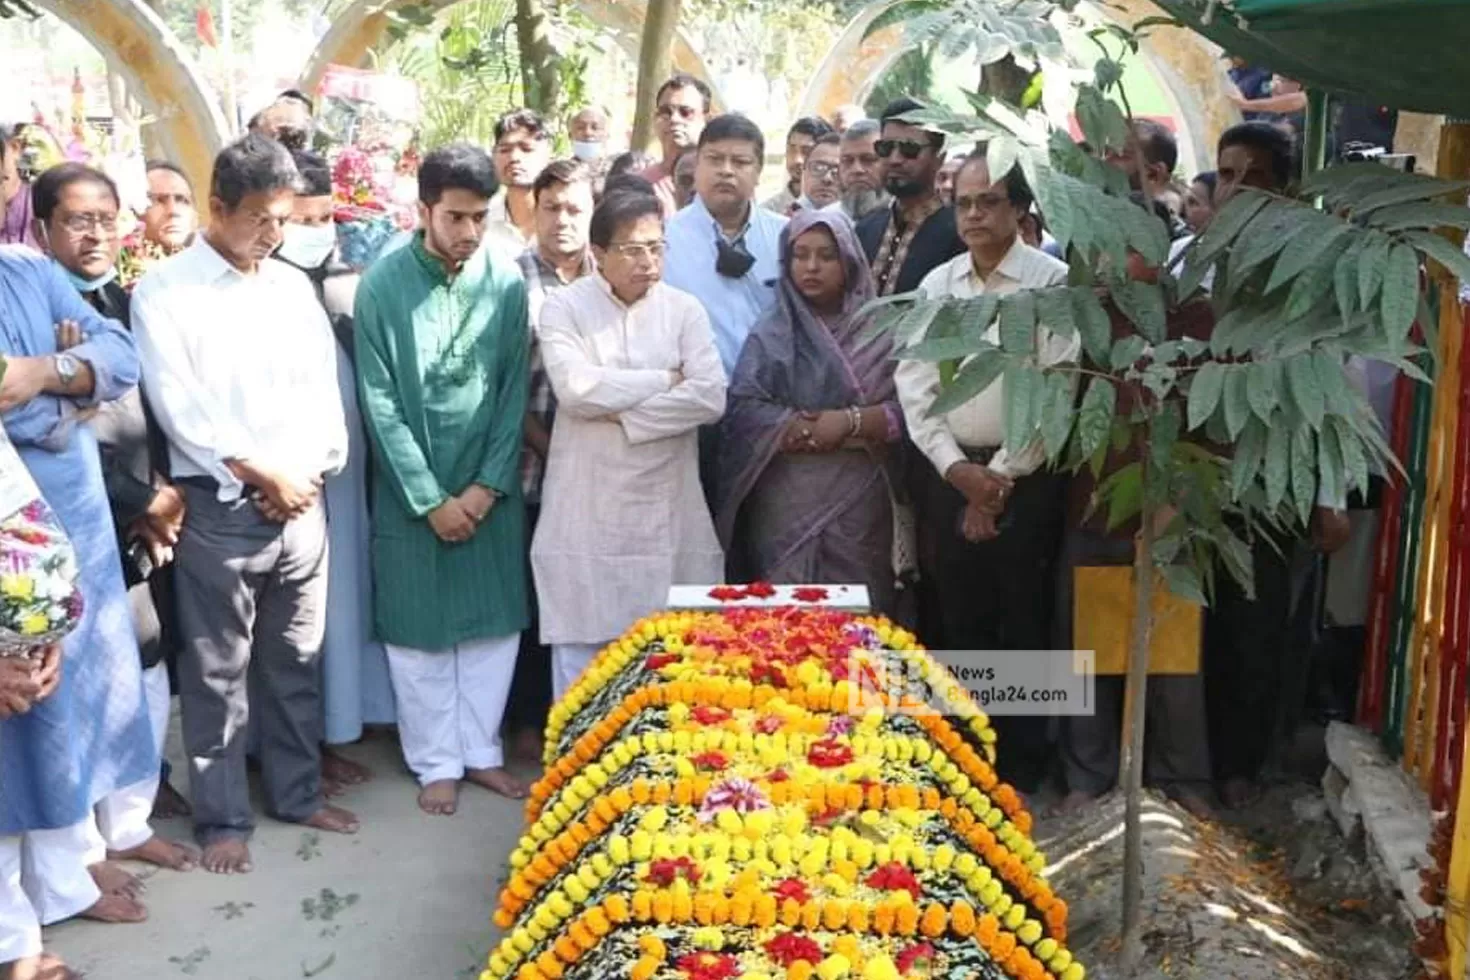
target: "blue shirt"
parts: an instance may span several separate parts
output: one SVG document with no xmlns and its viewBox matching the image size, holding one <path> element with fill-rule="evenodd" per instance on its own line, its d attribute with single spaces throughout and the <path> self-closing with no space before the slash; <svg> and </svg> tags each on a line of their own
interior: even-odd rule
<svg viewBox="0 0 1470 980">
<path fill-rule="evenodd" d="M 775 287 L 779 277 L 779 239 L 789 219 L 752 204 L 745 229 L 740 236 L 756 263 L 738 280 L 716 272 L 717 240 L 723 236 L 718 223 L 697 197 L 689 206 L 676 213 L 666 224 L 667 249 L 662 280 L 696 297 L 707 312 L 727 380 L 732 374 L 749 331 L 775 299 Z"/>
</svg>

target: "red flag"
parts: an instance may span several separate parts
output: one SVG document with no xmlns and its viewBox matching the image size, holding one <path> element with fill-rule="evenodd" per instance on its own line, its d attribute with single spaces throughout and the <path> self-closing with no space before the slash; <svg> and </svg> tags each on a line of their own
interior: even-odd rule
<svg viewBox="0 0 1470 980">
<path fill-rule="evenodd" d="M 219 47 L 212 14 L 208 6 L 201 4 L 196 10 L 196 33 L 200 41 L 207 46 L 214 48 Z"/>
</svg>

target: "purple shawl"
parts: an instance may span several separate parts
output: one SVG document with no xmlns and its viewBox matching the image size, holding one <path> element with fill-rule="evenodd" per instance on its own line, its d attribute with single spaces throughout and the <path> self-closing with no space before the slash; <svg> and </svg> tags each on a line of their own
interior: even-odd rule
<svg viewBox="0 0 1470 980">
<path fill-rule="evenodd" d="M 716 529 L 729 550 L 740 508 L 763 472 L 780 451 L 781 436 L 796 412 L 876 405 L 896 399 L 890 341 L 887 334 L 863 337 L 869 319 L 856 314 L 875 294 L 869 266 L 851 221 L 841 211 L 797 211 L 779 241 L 781 277 L 775 304 L 753 328 L 744 345 L 729 387 L 727 410 L 721 429 Z M 828 326 L 810 307 L 791 280 L 791 244 L 797 237 L 820 224 L 833 235 L 846 268 L 846 293 L 840 317 Z M 803 509 L 817 502 L 792 500 L 792 510 Z"/>
<path fill-rule="evenodd" d="M 34 227 L 30 184 L 22 183 L 15 196 L 10 200 L 0 216 L 0 244 L 22 244 L 35 248 L 40 248 L 34 233 Z"/>
</svg>

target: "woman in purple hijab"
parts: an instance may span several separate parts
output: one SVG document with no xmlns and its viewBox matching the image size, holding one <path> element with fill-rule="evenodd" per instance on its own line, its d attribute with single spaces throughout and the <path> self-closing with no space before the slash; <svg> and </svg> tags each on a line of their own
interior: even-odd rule
<svg viewBox="0 0 1470 980">
<path fill-rule="evenodd" d="M 903 436 L 902 416 L 895 391 L 890 343 L 886 335 L 870 336 L 867 319 L 856 314 L 874 295 L 869 267 L 850 220 L 840 212 L 806 210 L 795 214 L 781 240 L 781 274 L 776 303 L 751 331 L 735 369 L 722 428 L 717 528 L 730 560 L 732 577 L 788 583 L 858 583 L 867 585 L 876 611 L 891 612 L 895 584 L 892 562 L 893 521 L 889 470 Z"/>
</svg>

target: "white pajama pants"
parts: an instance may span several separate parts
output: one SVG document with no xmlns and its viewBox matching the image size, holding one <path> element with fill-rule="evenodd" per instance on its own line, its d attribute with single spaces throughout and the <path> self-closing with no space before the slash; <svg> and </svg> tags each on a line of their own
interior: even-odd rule
<svg viewBox="0 0 1470 980">
<path fill-rule="evenodd" d="M 87 869 L 92 845 L 91 818 L 65 828 L 24 832 L 22 836 L 21 857 L 21 882 L 35 916 L 41 925 L 50 925 L 70 918 L 84 911 L 97 902 L 101 894 Z"/>
<path fill-rule="evenodd" d="M 460 780 L 467 769 L 497 768 L 504 764 L 500 730 L 521 638 L 517 634 L 458 644 L 448 651 L 427 651 L 385 644 L 397 708 L 400 740 L 406 761 L 422 786 L 442 780 Z"/>
<path fill-rule="evenodd" d="M 103 797 L 95 807 L 95 824 L 89 822 L 92 845 L 88 864 L 105 860 L 107 851 L 119 852 L 133 849 L 148 841 L 154 834 L 149 822 L 160 779 L 160 772 L 155 770 L 152 775 L 137 783 L 120 788 Z M 161 757 L 167 733 L 170 704 L 169 683 L 165 664 L 161 662 L 143 672 L 145 692 L 157 753 Z"/>
<path fill-rule="evenodd" d="M 23 837 L 16 835 L 0 837 L 0 965 L 24 958 L 41 955 L 42 949 L 40 922 L 22 885 L 23 851 Z"/>
<path fill-rule="evenodd" d="M 609 644 L 606 643 L 575 643 L 571 644 L 552 644 L 552 656 L 553 703 L 559 702 L 599 652 Z"/>
</svg>

